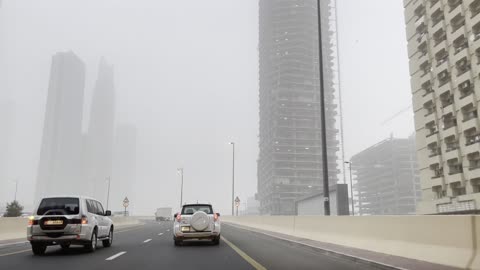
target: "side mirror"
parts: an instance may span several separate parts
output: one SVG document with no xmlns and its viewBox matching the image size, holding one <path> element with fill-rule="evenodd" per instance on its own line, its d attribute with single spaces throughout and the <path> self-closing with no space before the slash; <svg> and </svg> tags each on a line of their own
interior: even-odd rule
<svg viewBox="0 0 480 270">
<path fill-rule="evenodd" d="M 216 213 L 218 217 L 219 216 L 220 218 L 220 213 Z"/>
<path fill-rule="evenodd" d="M 178 214 L 179 213 L 175 213 L 174 215 L 174 219 L 176 219 Z"/>
<path fill-rule="evenodd" d="M 105 212 L 105 216 L 111 216 L 112 214 L 110 210 L 106 210 Z"/>
</svg>

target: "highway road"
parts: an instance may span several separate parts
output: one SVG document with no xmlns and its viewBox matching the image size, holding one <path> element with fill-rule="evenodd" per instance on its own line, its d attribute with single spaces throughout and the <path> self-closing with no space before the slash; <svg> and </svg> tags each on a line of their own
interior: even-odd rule
<svg viewBox="0 0 480 270">
<path fill-rule="evenodd" d="M 73 247 L 65 251 L 58 247 L 49 247 L 45 256 L 34 256 L 31 251 L 29 243 L 0 244 L 0 269 L 14 270 L 19 269 L 54 270 L 58 269 L 81 270 L 109 269 L 113 270 L 172 269 L 313 269 L 369 269 L 368 266 L 358 264 L 354 262 L 324 255 L 310 248 L 303 247 L 267 236 L 223 224 L 222 231 L 223 239 L 218 247 L 207 243 L 192 242 L 176 248 L 173 243 L 172 222 L 162 222 L 146 221 L 143 225 L 121 229 L 116 232 L 113 247 L 107 248 L 99 247 L 96 252 L 92 253 L 85 252 L 81 247 Z"/>
</svg>

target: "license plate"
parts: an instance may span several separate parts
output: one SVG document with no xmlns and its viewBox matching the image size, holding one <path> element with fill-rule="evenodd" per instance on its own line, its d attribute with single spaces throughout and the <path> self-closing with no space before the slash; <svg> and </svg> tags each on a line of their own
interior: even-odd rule
<svg viewBox="0 0 480 270">
<path fill-rule="evenodd" d="M 48 225 L 63 225 L 63 220 L 48 220 L 43 224 Z"/>
<path fill-rule="evenodd" d="M 184 226 L 182 226 L 181 229 L 182 232 L 189 232 L 190 231 L 190 227 Z"/>
</svg>

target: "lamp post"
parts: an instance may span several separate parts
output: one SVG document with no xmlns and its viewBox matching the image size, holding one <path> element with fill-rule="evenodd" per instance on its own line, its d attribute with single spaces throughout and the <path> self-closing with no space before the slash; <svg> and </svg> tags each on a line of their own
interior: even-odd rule
<svg viewBox="0 0 480 270">
<path fill-rule="evenodd" d="M 355 215 L 354 210 L 354 201 L 353 186 L 352 169 L 352 165 L 351 161 L 345 161 L 344 163 L 349 165 L 350 179 L 350 183 L 351 199 L 352 215 L 353 216 Z"/>
<path fill-rule="evenodd" d="M 231 203 L 232 209 L 232 216 L 234 216 L 234 204 L 235 198 L 234 200 L 235 188 L 235 142 L 230 142 L 230 143 L 232 146 L 232 195 L 231 193 L 232 199 Z"/>
<path fill-rule="evenodd" d="M 180 174 L 181 178 L 181 186 L 180 203 L 180 209 L 182 208 L 183 202 L 183 184 L 184 176 L 183 178 L 184 173 L 183 175 L 184 169 L 182 168 L 178 168 L 177 171 Z"/>
<path fill-rule="evenodd" d="M 14 179 L 16 180 L 12 180 L 12 182 L 15 182 L 15 186 L 14 201 L 18 200 L 17 199 L 18 184 L 18 179 Z"/>
<path fill-rule="evenodd" d="M 323 185 L 324 203 L 324 216 L 330 216 L 330 200 L 329 193 L 328 158 L 327 152 L 326 123 L 326 117 L 324 85 L 323 63 L 322 40 L 321 14 L 320 3 L 321 0 L 317 0 L 318 33 L 319 60 L 319 83 L 320 99 L 320 112 L 322 152 Z"/>
</svg>

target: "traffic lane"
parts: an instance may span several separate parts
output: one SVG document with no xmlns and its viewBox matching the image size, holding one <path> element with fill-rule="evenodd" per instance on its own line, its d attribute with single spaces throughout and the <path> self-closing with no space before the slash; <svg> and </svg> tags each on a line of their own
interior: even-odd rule
<svg viewBox="0 0 480 270">
<path fill-rule="evenodd" d="M 327 270 L 334 269 L 338 270 L 367 269 L 372 269 L 367 266 L 348 260 L 329 256 L 316 251 L 308 247 L 304 247 L 297 244 L 291 243 L 262 234 L 222 224 L 222 235 L 267 269 L 314 269 L 318 270 L 323 269 Z"/>
<path fill-rule="evenodd" d="M 67 250 L 63 250 L 58 246 L 51 246 L 47 248 L 47 253 L 43 256 L 34 256 L 31 251 L 30 244 L 25 252 L 16 253 L 0 257 L 0 269 L 26 269 L 34 267 L 36 269 L 45 269 L 66 268 L 74 270 L 79 269 L 104 269 L 107 265 L 105 259 L 118 253 L 123 251 L 130 250 L 140 247 L 143 241 L 156 233 L 152 230 L 146 230 L 142 228 L 145 226 L 135 226 L 137 227 L 125 228 L 114 233 L 114 241 L 112 247 L 108 248 L 103 248 L 100 241 L 96 251 L 92 253 L 87 252 L 80 246 L 73 246 Z"/>
<path fill-rule="evenodd" d="M 175 246 L 173 240 L 173 233 L 170 226 L 162 235 L 159 235 L 151 241 L 143 244 L 141 248 L 134 249 L 110 262 L 108 269 L 129 270 L 133 268 L 150 270 L 151 269 L 169 269 L 173 268 L 178 269 L 222 269 L 243 270 L 254 269 L 250 264 L 222 240 L 218 246 L 213 245 L 210 241 L 201 241 L 186 242 L 181 246 Z M 151 229 L 150 225 L 145 228 Z"/>
</svg>

